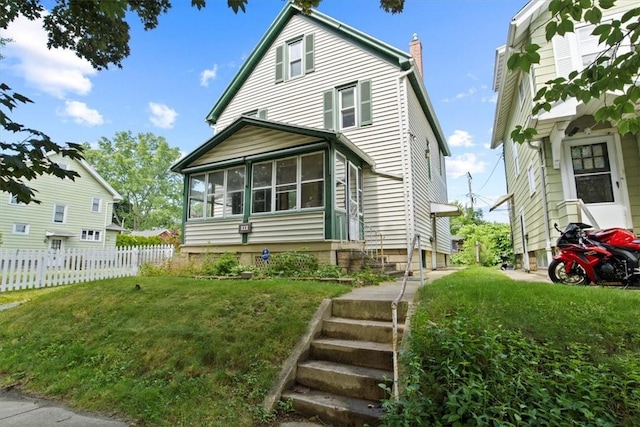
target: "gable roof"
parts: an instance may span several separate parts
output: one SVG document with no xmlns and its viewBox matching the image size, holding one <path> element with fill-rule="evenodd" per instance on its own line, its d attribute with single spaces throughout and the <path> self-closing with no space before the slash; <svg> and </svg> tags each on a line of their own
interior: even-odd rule
<svg viewBox="0 0 640 427">
<path fill-rule="evenodd" d="M 88 163 L 83 159 L 77 159 L 77 161 L 89 174 L 95 180 L 107 190 L 113 197 L 114 201 L 118 202 L 124 199 L 103 177 Z M 47 153 L 49 157 L 56 156 L 60 158 L 61 160 L 65 160 L 65 157 L 58 155 L 53 152 Z"/>
<path fill-rule="evenodd" d="M 187 168 L 191 163 L 232 136 L 240 130 L 248 126 L 261 128 L 296 134 L 303 136 L 315 137 L 319 140 L 329 141 L 340 144 L 345 147 L 370 166 L 374 166 L 373 160 L 345 136 L 342 133 L 302 126 L 245 116 L 241 116 L 219 133 L 171 166 L 171 171 L 181 173 L 191 172 L 195 169 L 206 169 L 211 165 L 198 165 L 193 168 Z"/>
<path fill-rule="evenodd" d="M 212 125 L 216 123 L 222 113 L 269 50 L 275 40 L 290 20 L 295 16 L 299 16 L 328 31 L 333 33 L 374 54 L 402 70 L 407 71 L 409 80 L 418 98 L 420 104 L 433 130 L 439 145 L 447 157 L 451 154 L 438 121 L 436 117 L 419 72 L 415 69 L 413 59 L 409 53 L 392 46 L 316 10 L 312 10 L 309 14 L 304 14 L 301 9 L 288 0 L 285 6 L 270 26 L 265 34 L 240 68 L 238 72 L 207 115 L 205 120 Z"/>
</svg>

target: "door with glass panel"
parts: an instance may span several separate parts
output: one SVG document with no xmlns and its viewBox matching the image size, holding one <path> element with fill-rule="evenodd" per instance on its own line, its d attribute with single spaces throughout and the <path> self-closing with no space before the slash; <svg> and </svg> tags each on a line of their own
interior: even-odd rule
<svg viewBox="0 0 640 427">
<path fill-rule="evenodd" d="M 569 164 L 566 169 L 568 173 L 568 180 L 569 198 L 582 200 L 601 228 L 616 227 L 630 227 L 627 210 L 624 201 L 625 191 L 624 182 L 621 178 L 620 165 L 612 136 L 602 136 L 577 141 L 573 141 L 566 145 L 565 157 Z"/>
<path fill-rule="evenodd" d="M 348 176 L 347 174 L 348 186 L 348 222 L 349 240 L 353 241 L 361 239 L 360 233 L 361 193 L 361 183 L 360 170 L 353 164 L 349 162 Z"/>
</svg>

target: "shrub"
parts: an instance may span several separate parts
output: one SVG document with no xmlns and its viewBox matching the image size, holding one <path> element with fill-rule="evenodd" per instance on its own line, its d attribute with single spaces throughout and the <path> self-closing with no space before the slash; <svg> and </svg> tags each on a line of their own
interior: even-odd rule
<svg viewBox="0 0 640 427">
<path fill-rule="evenodd" d="M 282 253 L 272 254 L 267 265 L 267 273 L 269 276 L 292 277 L 312 277 L 318 268 L 318 262 L 315 256 L 310 254 L 294 251 L 288 251 Z"/>
<path fill-rule="evenodd" d="M 149 246 L 163 244 L 163 242 L 161 238 L 157 236 L 152 236 L 148 237 L 142 236 L 134 236 L 127 234 L 118 234 L 116 237 L 116 247 L 144 246 Z"/>
<path fill-rule="evenodd" d="M 202 259 L 199 272 L 201 275 L 216 276 L 221 276 L 228 275 L 238 267 L 239 263 L 235 254 L 229 252 L 225 252 L 219 255 L 207 254 Z"/>
<path fill-rule="evenodd" d="M 339 278 L 344 276 L 343 270 L 339 266 L 331 264 L 324 264 L 319 266 L 319 267 L 314 274 L 315 277 L 322 278 Z"/>
<path fill-rule="evenodd" d="M 443 319 L 441 323 L 436 324 L 428 320 L 426 313 L 420 312 L 414 317 L 409 352 L 404 356 L 409 372 L 400 401 L 385 401 L 384 425 L 544 425 L 565 426 L 588 425 L 599 426 L 630 425 L 640 417 L 640 407 L 637 402 L 638 378 L 633 378 L 627 369 L 615 373 L 611 368 L 593 362 L 589 356 L 590 350 L 586 345 L 568 344 L 566 351 L 561 351 L 545 343 L 538 343 L 523 336 L 521 332 L 504 330 L 500 328 L 482 329 L 464 318 Z"/>
<path fill-rule="evenodd" d="M 381 282 L 389 280 L 390 276 L 382 272 L 377 272 L 373 270 L 369 269 L 364 269 L 353 273 L 349 275 L 355 279 L 354 286 L 358 287 L 379 285 Z"/>
</svg>

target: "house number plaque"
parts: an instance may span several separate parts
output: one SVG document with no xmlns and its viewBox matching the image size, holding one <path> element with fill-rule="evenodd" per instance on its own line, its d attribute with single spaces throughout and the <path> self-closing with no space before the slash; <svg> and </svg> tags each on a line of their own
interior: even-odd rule
<svg viewBox="0 0 640 427">
<path fill-rule="evenodd" d="M 244 234 L 251 233 L 252 229 L 252 223 L 248 222 L 250 223 L 243 223 L 239 224 L 239 228 L 238 231 L 240 234 Z"/>
</svg>

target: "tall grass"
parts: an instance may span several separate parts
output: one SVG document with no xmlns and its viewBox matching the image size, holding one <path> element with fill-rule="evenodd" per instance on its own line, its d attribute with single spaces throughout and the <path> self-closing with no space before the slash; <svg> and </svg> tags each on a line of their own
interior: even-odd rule
<svg viewBox="0 0 640 427">
<path fill-rule="evenodd" d="M 0 380 L 2 385 L 18 385 L 27 392 L 64 400 L 74 407 L 113 414 L 141 425 L 160 426 L 196 425 L 255 425 L 261 414 L 255 410 L 265 396 L 282 364 L 301 335 L 322 299 L 338 296 L 350 289 L 338 284 L 276 280 L 254 281 L 207 281 L 181 278 L 133 277 L 75 285 L 40 297 L 18 307 L 0 313 Z"/>
<path fill-rule="evenodd" d="M 421 289 L 408 350 L 404 359 L 407 369 L 407 379 L 401 401 L 387 403 L 386 425 L 552 425 L 556 426 L 611 425 L 640 425 L 640 328 L 637 323 L 640 293 L 634 291 L 593 287 L 573 287 L 541 283 L 515 282 L 493 269 L 469 268 L 437 281 Z"/>
</svg>

